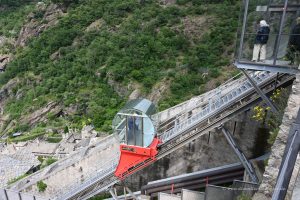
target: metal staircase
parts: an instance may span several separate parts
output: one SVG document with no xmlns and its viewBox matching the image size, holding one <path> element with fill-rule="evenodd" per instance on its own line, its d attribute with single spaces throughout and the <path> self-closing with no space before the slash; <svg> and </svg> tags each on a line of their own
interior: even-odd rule
<svg viewBox="0 0 300 200">
<path fill-rule="evenodd" d="M 239 86 L 223 96 L 215 96 L 215 98 L 210 101 L 206 106 L 202 107 L 200 111 L 194 115 L 189 117 L 189 118 L 182 121 L 178 125 L 173 127 L 170 129 L 165 131 L 160 137 L 160 138 L 163 142 L 164 143 L 172 139 L 182 132 L 186 129 L 199 123 L 204 120 L 205 120 L 221 109 L 225 107 L 232 102 L 233 102 L 238 99 L 242 96 L 247 92 L 254 89 L 251 84 L 248 80 L 247 80 L 242 82 Z M 265 81 L 272 76 L 272 74 L 267 72 L 263 72 L 253 76 L 253 77 L 256 82 L 257 85 L 261 84 Z"/>
</svg>

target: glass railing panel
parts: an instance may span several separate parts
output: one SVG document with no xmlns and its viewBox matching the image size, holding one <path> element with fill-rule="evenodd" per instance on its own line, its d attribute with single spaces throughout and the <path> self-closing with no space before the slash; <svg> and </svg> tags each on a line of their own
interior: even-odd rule
<svg viewBox="0 0 300 200">
<path fill-rule="evenodd" d="M 248 0 L 248 7 L 246 7 L 246 1 L 244 1 L 244 5 L 241 10 L 236 50 L 236 54 L 235 54 L 237 63 L 244 64 L 245 68 L 253 66 L 255 65 L 257 70 L 260 65 L 265 69 L 265 67 L 273 67 L 271 66 L 293 68 L 298 67 L 299 61 L 295 64 L 294 60 L 298 60 L 298 48 L 295 54 L 295 49 L 291 48 L 290 42 L 292 38 L 299 38 L 299 44 L 300 42 L 300 18 L 298 19 L 299 27 L 299 34 L 295 34 L 294 28 L 297 24 L 297 19 L 299 15 L 300 5 L 300 0 L 288 0 L 286 9 L 284 10 L 285 0 Z M 247 13 L 246 18 L 244 18 L 244 13 Z M 299 51 L 300 49 L 300 43 L 299 45 Z M 296 59 L 292 58 L 296 56 Z"/>
</svg>

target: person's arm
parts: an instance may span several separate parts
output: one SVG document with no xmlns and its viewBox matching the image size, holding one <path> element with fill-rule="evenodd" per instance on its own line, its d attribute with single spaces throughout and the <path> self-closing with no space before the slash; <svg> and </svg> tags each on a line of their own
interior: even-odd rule
<svg viewBox="0 0 300 200">
<path fill-rule="evenodd" d="M 262 35 L 263 31 L 262 27 L 260 27 L 257 32 L 257 35 Z"/>
<path fill-rule="evenodd" d="M 256 39 L 260 44 L 262 40 L 263 32 L 262 27 L 260 27 L 257 32 Z"/>
</svg>

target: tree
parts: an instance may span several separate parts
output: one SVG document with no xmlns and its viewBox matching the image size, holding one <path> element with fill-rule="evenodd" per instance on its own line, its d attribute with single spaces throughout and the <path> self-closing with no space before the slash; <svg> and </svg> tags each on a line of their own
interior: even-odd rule
<svg viewBox="0 0 300 200">
<path fill-rule="evenodd" d="M 54 3 L 57 4 L 61 4 L 67 7 L 71 4 L 73 3 L 77 4 L 75 3 L 78 3 L 79 0 L 50 0 Z"/>
</svg>

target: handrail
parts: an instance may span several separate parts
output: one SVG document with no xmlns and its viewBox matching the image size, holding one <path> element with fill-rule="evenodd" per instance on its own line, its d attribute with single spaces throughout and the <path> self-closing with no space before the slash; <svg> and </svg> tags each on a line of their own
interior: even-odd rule
<svg viewBox="0 0 300 200">
<path fill-rule="evenodd" d="M 203 107 L 202 107 L 200 111 L 186 119 L 183 119 L 178 125 L 171 127 L 163 132 L 160 136 L 160 139 L 164 142 L 168 141 L 176 136 L 185 129 L 201 121 L 206 119 L 216 111 L 225 106 L 229 103 L 237 99 L 245 93 L 250 90 L 254 89 L 248 80 L 245 80 L 240 86 L 235 88 L 224 95 L 222 96 L 216 96 L 216 98 L 212 100 Z M 262 72 L 257 74 L 253 74 L 253 77 L 257 84 L 261 84 L 265 80 L 272 75 L 275 75 L 268 72 Z"/>
</svg>

